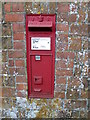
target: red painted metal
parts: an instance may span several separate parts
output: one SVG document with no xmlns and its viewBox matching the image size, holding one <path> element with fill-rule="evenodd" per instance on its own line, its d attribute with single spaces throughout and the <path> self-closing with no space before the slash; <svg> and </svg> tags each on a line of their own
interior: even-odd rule
<svg viewBox="0 0 90 120">
<path fill-rule="evenodd" d="M 28 23 L 28 27 L 52 27 L 52 22 L 41 22 L 33 21 L 29 21 Z"/>
<path fill-rule="evenodd" d="M 27 52 L 27 67 L 28 85 L 28 97 L 37 98 L 53 98 L 54 96 L 54 83 L 55 65 L 55 14 L 50 15 L 48 14 L 43 15 L 42 13 L 41 15 L 35 14 L 28 14 L 30 15 L 26 15 L 26 34 Z M 43 38 L 41 37 L 47 38 L 48 36 L 51 40 L 51 44 L 50 50 L 32 50 L 31 45 L 31 38 L 33 37 L 38 37 Z M 35 29 L 32 29 L 33 28 Z"/>
</svg>

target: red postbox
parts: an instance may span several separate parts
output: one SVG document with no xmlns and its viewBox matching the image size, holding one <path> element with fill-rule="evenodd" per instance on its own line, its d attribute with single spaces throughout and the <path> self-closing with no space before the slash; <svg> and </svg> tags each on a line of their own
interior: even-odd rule
<svg viewBox="0 0 90 120">
<path fill-rule="evenodd" d="M 54 96 L 54 83 L 55 65 L 55 15 L 46 15 L 40 14 L 42 15 L 33 14 L 29 14 L 31 15 L 26 15 L 26 34 L 27 52 L 27 66 L 28 84 L 28 95 L 29 97 L 38 98 L 53 98 Z"/>
</svg>

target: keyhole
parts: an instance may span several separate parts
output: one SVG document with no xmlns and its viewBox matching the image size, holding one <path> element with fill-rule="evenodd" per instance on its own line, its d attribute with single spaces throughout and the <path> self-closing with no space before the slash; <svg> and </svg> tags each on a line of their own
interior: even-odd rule
<svg viewBox="0 0 90 120">
<path fill-rule="evenodd" d="M 35 81 L 37 81 L 37 78 L 35 78 Z"/>
</svg>

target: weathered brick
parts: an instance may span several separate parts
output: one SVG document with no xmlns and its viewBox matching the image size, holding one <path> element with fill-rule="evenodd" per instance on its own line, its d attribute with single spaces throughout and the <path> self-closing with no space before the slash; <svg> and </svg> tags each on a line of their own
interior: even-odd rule
<svg viewBox="0 0 90 120">
<path fill-rule="evenodd" d="M 86 17 L 86 11 L 82 9 L 79 9 L 78 11 L 79 15 L 78 22 L 84 22 Z"/>
<path fill-rule="evenodd" d="M 25 84 L 23 84 L 19 83 L 21 84 L 16 84 L 16 89 L 19 90 L 26 90 L 27 89 L 27 85 Z"/>
<path fill-rule="evenodd" d="M 3 75 L 2 78 L 2 86 L 3 86 L 7 87 L 5 86 L 9 87 L 7 86 L 11 87 L 9 86 L 14 87 L 15 87 L 15 77 L 11 75 L 6 74 L 8 75 L 6 76 Z"/>
<path fill-rule="evenodd" d="M 75 110 L 77 111 L 73 110 L 72 113 L 72 117 L 75 118 L 79 118 L 79 111 Z"/>
<path fill-rule="evenodd" d="M 57 22 L 69 22 L 69 17 L 67 13 L 61 13 L 57 15 Z"/>
<path fill-rule="evenodd" d="M 57 46 L 57 51 L 67 51 L 68 49 L 68 44 L 62 43 L 58 43 Z"/>
<path fill-rule="evenodd" d="M 34 3 L 32 9 L 33 7 L 32 13 L 35 13 L 40 14 L 40 9 L 41 5 L 40 7 L 40 2 L 36 2 Z"/>
<path fill-rule="evenodd" d="M 80 78 L 69 78 L 68 81 L 68 88 L 74 90 L 72 89 L 77 89 L 75 88 L 79 89 L 79 87 L 81 84 L 80 80 L 78 79 Z"/>
<path fill-rule="evenodd" d="M 55 92 L 55 98 L 59 98 L 64 99 L 65 97 L 65 92 Z"/>
<path fill-rule="evenodd" d="M 56 12 L 56 3 L 55 2 L 51 2 L 49 5 L 49 13 L 51 14 L 55 14 Z"/>
<path fill-rule="evenodd" d="M 24 12 L 24 3 L 13 3 L 12 6 L 12 11 L 15 12 Z"/>
<path fill-rule="evenodd" d="M 13 65 L 14 67 L 14 60 L 9 60 L 8 66 L 12 67 Z"/>
<path fill-rule="evenodd" d="M 24 97 L 24 99 L 27 95 L 25 91 L 24 92 L 20 91 L 18 91 L 17 94 L 18 97 Z"/>
<path fill-rule="evenodd" d="M 57 9 L 58 7 L 57 12 L 59 13 L 64 12 L 62 13 L 66 12 L 69 12 L 69 4 L 67 3 L 57 3 Z"/>
<path fill-rule="evenodd" d="M 68 52 L 64 51 L 66 52 L 57 52 L 57 58 L 59 58 L 64 59 L 62 58 L 67 59 L 69 56 L 70 59 L 74 59 L 74 55 L 75 57 L 74 52 Z"/>
<path fill-rule="evenodd" d="M 57 26 L 57 31 L 60 31 L 68 33 L 69 29 L 69 25 L 64 23 L 58 23 Z"/>
<path fill-rule="evenodd" d="M 14 75 L 18 72 L 16 72 L 16 68 L 14 67 L 10 68 L 9 69 L 9 73 L 10 75 Z"/>
<path fill-rule="evenodd" d="M 68 34 L 58 34 L 57 37 L 57 41 L 64 44 L 64 43 L 67 44 L 68 42 Z"/>
<path fill-rule="evenodd" d="M 18 75 L 25 75 L 25 68 L 21 67 L 22 68 L 16 68 L 16 71 Z"/>
<path fill-rule="evenodd" d="M 62 84 L 63 85 L 60 84 L 55 86 L 55 90 L 56 92 L 65 91 L 66 87 L 66 86 Z"/>
<path fill-rule="evenodd" d="M 23 58 L 24 56 L 24 52 L 22 51 L 9 51 L 8 54 L 9 58 Z"/>
<path fill-rule="evenodd" d="M 24 33 L 14 33 L 13 38 L 14 36 L 14 40 L 24 40 Z"/>
<path fill-rule="evenodd" d="M 5 12 L 10 12 L 11 10 L 11 4 L 10 3 L 6 3 L 5 5 L 4 3 L 4 8 Z"/>
<path fill-rule="evenodd" d="M 27 82 L 26 77 L 27 76 L 16 76 L 16 82 L 19 83 L 26 83 Z"/>
<path fill-rule="evenodd" d="M 61 60 L 63 59 L 59 60 L 56 62 L 56 68 L 58 69 L 63 68 L 67 68 L 67 61 L 65 60 Z"/>
<path fill-rule="evenodd" d="M 87 92 L 88 87 L 86 90 L 81 90 L 81 93 L 80 98 L 82 99 L 86 99 L 87 98 L 88 100 L 88 90 Z"/>
<path fill-rule="evenodd" d="M 71 27 L 71 33 L 73 34 L 82 35 L 85 36 L 83 35 L 88 35 L 88 25 L 87 24 L 83 24 L 77 25 L 72 24 Z"/>
<path fill-rule="evenodd" d="M 7 49 L 8 47 L 8 42 L 6 38 L 2 38 L 2 49 Z"/>
<path fill-rule="evenodd" d="M 22 14 L 5 14 L 5 21 L 8 22 L 23 22 L 24 20 L 24 15 Z"/>
<path fill-rule="evenodd" d="M 13 32 L 23 32 L 24 30 L 24 24 L 20 23 L 13 23 Z"/>
<path fill-rule="evenodd" d="M 12 41 L 11 37 L 3 37 L 2 40 L 2 49 L 11 49 L 12 47 Z"/>
<path fill-rule="evenodd" d="M 56 70 L 56 75 L 63 76 L 72 76 L 73 75 L 73 71 L 71 70 L 63 69 L 59 69 L 61 70 Z"/>
<path fill-rule="evenodd" d="M 68 63 L 68 68 L 73 68 L 74 66 L 74 61 L 73 60 L 69 60 Z"/>
<path fill-rule="evenodd" d="M 25 10 L 27 14 L 33 13 L 32 12 L 32 8 L 33 10 L 32 3 L 33 2 L 26 2 L 25 5 Z"/>
<path fill-rule="evenodd" d="M 64 101 L 65 105 L 64 107 L 66 110 L 66 108 L 70 110 L 72 110 L 80 108 L 85 108 L 86 106 L 86 100 L 79 100 L 75 99 L 77 100 L 66 100 Z"/>
<path fill-rule="evenodd" d="M 78 8 L 78 4 L 73 2 L 73 3 L 70 4 L 70 13 L 73 14 L 77 14 Z"/>
<path fill-rule="evenodd" d="M 14 42 L 14 49 L 24 49 L 25 51 L 25 43 L 23 42 Z"/>
<path fill-rule="evenodd" d="M 74 76 L 76 76 L 80 77 L 82 71 L 81 66 L 82 65 L 76 64 L 78 65 L 74 66 L 74 74 L 73 72 Z"/>
<path fill-rule="evenodd" d="M 5 36 L 11 36 L 11 24 L 9 23 L 5 23 L 3 24 L 2 25 L 2 35 Z"/>
<path fill-rule="evenodd" d="M 2 96 L 5 97 L 15 97 L 15 88 L 9 88 L 3 87 L 2 90 Z"/>
<path fill-rule="evenodd" d="M 25 65 L 25 61 L 23 60 L 16 60 L 15 63 L 17 67 L 24 67 Z"/>
<path fill-rule="evenodd" d="M 71 89 L 67 89 L 67 99 L 78 99 L 79 97 L 79 91 L 77 89 L 73 89 L 73 92 Z"/>
<path fill-rule="evenodd" d="M 2 62 L 7 62 L 7 51 L 4 51 L 3 49 L 2 54 Z"/>
<path fill-rule="evenodd" d="M 75 14 L 70 14 L 68 18 L 70 19 L 68 19 L 70 23 L 71 22 L 76 22 L 77 15 Z"/>
<path fill-rule="evenodd" d="M 9 97 L 7 98 L 2 98 L 2 108 L 5 109 L 12 108 L 12 101 Z"/>
<path fill-rule="evenodd" d="M 69 50 L 75 50 L 73 51 L 78 50 L 78 51 L 81 50 L 81 44 L 82 46 L 81 42 L 82 43 L 80 36 L 79 38 L 77 37 L 73 38 L 75 37 L 71 37 L 70 39 L 69 37 Z"/>
<path fill-rule="evenodd" d="M 46 5 L 43 1 L 41 4 L 41 13 L 45 13 L 44 14 L 46 13 L 47 15 L 48 11 L 48 6 L 49 8 L 48 2 Z"/>
<path fill-rule="evenodd" d="M 61 77 L 59 78 L 56 79 L 56 84 L 66 84 L 66 77 Z"/>
<path fill-rule="evenodd" d="M 82 119 L 83 118 L 87 118 L 87 112 L 83 111 L 80 111 L 80 118 Z"/>
<path fill-rule="evenodd" d="M 2 64 L 2 74 L 7 74 L 8 72 L 8 66 L 6 62 Z"/>
</svg>

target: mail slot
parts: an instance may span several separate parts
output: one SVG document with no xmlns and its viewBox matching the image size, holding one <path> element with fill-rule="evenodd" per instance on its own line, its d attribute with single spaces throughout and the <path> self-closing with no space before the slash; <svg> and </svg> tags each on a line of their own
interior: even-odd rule
<svg viewBox="0 0 90 120">
<path fill-rule="evenodd" d="M 55 14 L 50 15 L 36 14 L 28 14 L 30 15 L 26 15 L 26 31 L 27 55 L 27 68 L 28 86 L 28 97 L 33 98 L 53 98 L 54 96 L 54 84 L 55 62 Z"/>
</svg>

